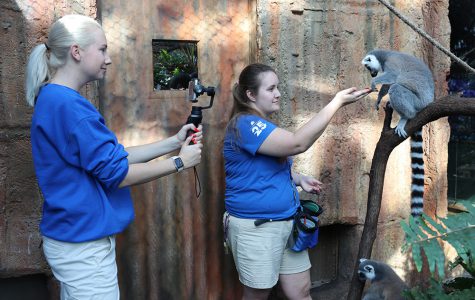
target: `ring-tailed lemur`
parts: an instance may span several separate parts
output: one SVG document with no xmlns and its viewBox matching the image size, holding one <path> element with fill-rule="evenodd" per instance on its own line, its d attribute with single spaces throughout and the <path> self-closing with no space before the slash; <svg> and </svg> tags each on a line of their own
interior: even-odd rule
<svg viewBox="0 0 475 300">
<path fill-rule="evenodd" d="M 412 119 L 420 111 L 433 101 L 434 97 L 434 81 L 431 72 L 425 63 L 414 56 L 395 51 L 383 50 L 374 50 L 367 53 L 362 62 L 373 78 L 371 84 L 371 89 L 375 90 L 378 84 L 382 85 L 379 92 L 376 105 L 377 110 L 384 95 L 389 94 L 390 102 L 391 107 L 400 115 L 400 119 L 394 131 L 401 137 L 408 137 L 404 129 L 408 120 Z M 411 138 L 411 164 L 412 168 L 411 205 L 411 214 L 414 216 L 420 216 L 423 211 L 424 175 L 423 149 L 422 146 L 422 131 L 418 130 Z"/>
<path fill-rule="evenodd" d="M 363 296 L 362 300 L 393 300 L 404 299 L 403 295 L 403 291 L 409 287 L 406 284 L 395 272 L 391 267 L 384 263 L 372 260 L 360 259 L 360 262 L 358 272 L 359 279 L 363 281 L 370 280 L 371 284 Z"/>
</svg>

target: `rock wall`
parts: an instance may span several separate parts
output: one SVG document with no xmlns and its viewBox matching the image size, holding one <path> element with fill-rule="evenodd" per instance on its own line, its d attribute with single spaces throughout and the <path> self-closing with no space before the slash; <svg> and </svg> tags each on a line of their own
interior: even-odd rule
<svg viewBox="0 0 475 300">
<path fill-rule="evenodd" d="M 202 162 L 197 168 L 199 182 L 195 179 L 193 168 L 179 174 L 174 174 L 133 188 L 133 197 L 135 202 L 136 220 L 118 239 L 118 262 L 121 272 L 120 281 L 122 296 L 128 299 L 239 299 L 240 287 L 230 254 L 225 256 L 223 248 L 222 217 L 224 210 L 224 174 L 221 147 L 225 126 L 232 108 L 231 89 L 241 69 L 253 59 L 253 46 L 255 42 L 254 1 L 201 0 L 197 1 L 142 1 L 139 8 L 135 2 L 101 1 L 101 20 L 108 39 L 109 52 L 113 61 L 101 90 L 101 107 L 107 121 L 125 146 L 130 146 L 150 142 L 175 134 L 186 121 L 193 105 L 186 99 L 187 91 L 154 90 L 153 82 L 152 41 L 158 39 L 192 41 L 197 41 L 198 53 L 198 75 L 204 86 L 216 86 L 216 94 L 213 107 L 202 112 L 205 138 Z M 210 102 L 210 97 L 202 94 L 195 105 L 204 107 Z M 200 182 L 202 195 L 197 199 L 195 190 Z"/>
<path fill-rule="evenodd" d="M 0 278 L 33 274 L 50 274 L 41 251 L 38 228 L 42 201 L 33 170 L 29 140 L 29 128 L 32 110 L 24 101 L 23 82 L 27 55 L 33 46 L 45 40 L 50 24 L 61 15 L 74 12 L 98 17 L 105 28 L 113 63 L 105 81 L 88 85 L 82 92 L 100 108 L 110 126 L 126 146 L 152 141 L 174 134 L 186 120 L 191 108 L 183 91 L 157 92 L 153 90 L 151 43 L 153 39 L 198 40 L 200 77 L 205 85 L 214 85 L 217 89 L 215 105 L 203 113 L 206 136 L 203 163 L 197 168 L 202 190 L 200 198 L 195 195 L 195 178 L 192 172 L 177 174 L 133 188 L 137 220 L 118 239 L 118 258 L 122 296 L 128 299 L 167 299 L 171 297 L 205 299 L 239 299 L 240 289 L 231 257 L 223 255 L 221 218 L 223 210 L 224 180 L 220 143 L 231 108 L 231 88 L 242 68 L 250 62 L 258 61 L 270 64 L 277 70 L 281 83 L 282 107 L 275 120 L 288 130 L 295 130 L 330 101 L 336 92 L 350 86 L 369 86 L 370 77 L 360 64 L 365 53 L 374 48 L 389 48 L 411 53 L 422 58 L 435 74 L 437 98 L 446 94 L 446 78 L 450 60 L 398 19 L 376 0 L 356 1 L 257 0 L 241 1 L 209 0 L 185 1 L 115 1 L 75 0 L 19 1 L 7 0 L 0 3 L 2 32 L 0 62 Z M 326 210 L 322 216 L 321 243 L 312 252 L 312 280 L 319 297 L 338 299 L 344 297 L 351 273 L 365 216 L 369 174 L 373 152 L 381 130 L 384 113 L 374 109 L 375 93 L 359 102 L 341 109 L 335 116 L 322 137 L 305 153 L 294 158 L 297 171 L 321 178 L 325 186 L 325 192 L 318 197 L 302 193 L 302 197 L 317 200 Z M 388 262 L 407 278 L 412 268 L 400 252 L 403 236 L 397 223 L 409 215 L 410 174 L 409 143 L 405 142 L 395 149 L 388 162 L 378 238 L 372 256 Z M 446 210 L 447 177 L 446 172 L 449 128 L 445 119 L 425 125 L 426 195 L 426 213 L 443 215 Z M 392 3 L 411 20 L 445 46 L 449 46 L 448 0 L 424 1 L 397 0 Z"/>
<path fill-rule="evenodd" d="M 284 127 L 295 130 L 326 105 L 339 90 L 354 86 L 361 88 L 369 85 L 371 77 L 361 64 L 362 59 L 368 51 L 377 48 L 397 50 L 415 55 L 425 61 L 433 72 L 436 83 L 436 98 L 446 95 L 446 77 L 450 64 L 449 58 L 400 20 L 378 1 L 308 1 L 260 0 L 257 6 L 258 40 L 258 60 L 274 66 L 279 76 L 283 103 L 279 114 L 275 119 Z M 325 185 L 325 191 L 318 197 L 302 194 L 301 196 L 315 199 L 326 209 L 321 218 L 323 227 L 321 231 L 334 237 L 324 241 L 331 244 L 311 251 L 317 269 L 322 271 L 311 279 L 325 279 L 336 284 L 350 279 L 344 275 L 345 267 L 331 259 L 319 260 L 320 256 L 331 257 L 331 253 L 338 253 L 339 258 L 352 257 L 351 264 L 355 262 L 359 240 L 354 240 L 352 234 L 344 235 L 336 224 L 350 225 L 346 231 L 359 235 L 364 222 L 371 162 L 382 127 L 384 110 L 375 110 L 376 92 L 354 104 L 346 106 L 337 113 L 323 135 L 307 152 L 295 157 L 296 168 L 303 173 L 320 178 Z M 373 250 L 373 257 L 391 263 L 403 277 L 414 268 L 408 263 L 406 255 L 401 254 L 403 234 L 398 222 L 410 215 L 410 167 L 409 144 L 408 140 L 396 148 L 391 155 L 387 167 L 384 186 L 378 236 Z M 426 168 L 425 191 L 425 210 L 429 215 L 444 214 L 447 208 L 447 146 L 450 130 L 446 120 L 442 119 L 424 126 L 424 145 Z M 449 1 L 411 1 L 398 0 L 392 2 L 400 12 L 449 49 L 450 26 L 447 14 Z M 393 126 L 399 117 L 393 116 Z"/>
<path fill-rule="evenodd" d="M 2 34 L 0 45 L 1 50 L 0 59 L 0 277 L 18 276 L 32 274 L 49 272 L 40 247 L 41 238 L 39 233 L 38 226 L 41 216 L 42 199 L 37 185 L 32 162 L 29 129 L 33 109 L 27 105 L 24 95 L 25 68 L 28 54 L 35 45 L 46 41 L 47 33 L 52 22 L 59 16 L 69 13 L 79 13 L 89 15 L 94 17 L 96 13 L 96 1 L 19 1 L 5 0 L 0 3 Z M 93 101 L 97 103 L 98 93 L 97 84 L 92 84 L 85 87 L 82 92 Z"/>
</svg>

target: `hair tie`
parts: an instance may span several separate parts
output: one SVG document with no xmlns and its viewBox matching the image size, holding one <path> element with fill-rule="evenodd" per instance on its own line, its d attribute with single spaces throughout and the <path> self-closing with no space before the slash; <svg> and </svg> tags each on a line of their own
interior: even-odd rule
<svg viewBox="0 0 475 300">
<path fill-rule="evenodd" d="M 50 50 L 49 46 L 45 43 L 44 44 L 45 46 L 47 51 L 51 51 Z"/>
</svg>

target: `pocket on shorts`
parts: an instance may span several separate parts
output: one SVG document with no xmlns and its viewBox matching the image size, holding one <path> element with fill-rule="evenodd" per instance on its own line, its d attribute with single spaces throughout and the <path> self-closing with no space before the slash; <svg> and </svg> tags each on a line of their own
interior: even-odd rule
<svg viewBox="0 0 475 300">
<path fill-rule="evenodd" d="M 65 250 L 66 246 L 65 242 L 58 241 L 47 237 L 43 235 L 43 251 L 47 259 L 55 259 L 64 257 Z"/>
<path fill-rule="evenodd" d="M 107 259 L 110 258 L 110 254 L 114 251 L 115 247 L 115 238 L 111 236 L 112 237 L 107 237 L 93 242 L 92 246 L 94 259 L 97 264 L 100 265 Z"/>
</svg>

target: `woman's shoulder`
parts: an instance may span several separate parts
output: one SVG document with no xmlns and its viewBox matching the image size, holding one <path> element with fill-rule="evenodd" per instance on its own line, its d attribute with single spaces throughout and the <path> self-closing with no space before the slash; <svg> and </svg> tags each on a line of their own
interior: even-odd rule
<svg viewBox="0 0 475 300">
<path fill-rule="evenodd" d="M 269 127 L 273 128 L 277 127 L 273 122 L 261 116 L 252 114 L 248 114 L 240 116 L 239 117 L 236 121 L 237 127 L 242 128 L 253 128 L 257 127 L 263 129 L 267 127 Z"/>
<path fill-rule="evenodd" d="M 38 98 L 37 105 L 42 106 L 46 109 L 52 112 L 56 112 L 67 115 L 75 115 L 79 117 L 84 117 L 90 115 L 96 115 L 98 112 L 96 108 L 92 104 L 92 103 L 85 98 L 78 92 L 65 86 L 53 84 L 47 84 L 41 88 Z"/>
<path fill-rule="evenodd" d="M 75 97 L 80 96 L 79 92 L 73 89 L 66 86 L 61 85 L 52 83 L 48 83 L 44 85 L 40 88 L 39 98 L 40 97 L 47 97 L 64 98 Z"/>
<path fill-rule="evenodd" d="M 244 125 L 248 124 L 252 126 L 258 122 L 267 124 L 268 123 L 273 123 L 261 116 L 253 114 L 243 114 L 239 116 L 237 116 L 237 117 L 236 123 L 240 125 Z"/>
<path fill-rule="evenodd" d="M 265 118 L 257 115 L 248 114 L 240 116 L 236 121 L 235 130 L 237 136 L 246 141 L 252 141 L 252 143 L 262 143 L 265 139 L 277 126 L 273 123 Z"/>
</svg>

